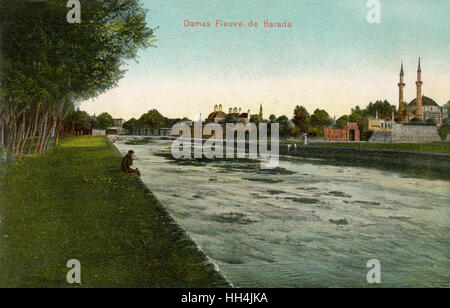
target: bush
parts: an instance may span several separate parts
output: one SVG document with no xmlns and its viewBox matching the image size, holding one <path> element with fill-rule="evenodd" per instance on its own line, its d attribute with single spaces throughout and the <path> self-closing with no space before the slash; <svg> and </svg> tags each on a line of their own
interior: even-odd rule
<svg viewBox="0 0 450 308">
<path fill-rule="evenodd" d="M 443 123 L 440 128 L 439 130 L 439 134 L 442 140 L 446 140 L 448 135 L 448 131 L 450 126 L 448 123 Z"/>
</svg>

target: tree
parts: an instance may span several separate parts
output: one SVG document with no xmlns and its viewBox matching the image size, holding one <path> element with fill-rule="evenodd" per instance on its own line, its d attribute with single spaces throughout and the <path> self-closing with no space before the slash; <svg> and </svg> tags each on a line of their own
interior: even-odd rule
<svg viewBox="0 0 450 308">
<path fill-rule="evenodd" d="M 131 119 L 127 121 L 123 124 L 123 128 L 127 130 L 132 130 L 130 129 L 136 128 L 140 126 L 140 124 L 138 120 L 134 118 L 131 118 Z"/>
<path fill-rule="evenodd" d="M 309 125 L 311 134 L 315 136 L 323 136 L 323 129 L 328 126 L 332 125 L 332 121 L 328 113 L 324 110 L 320 109 L 316 109 L 313 114 L 309 117 Z"/>
<path fill-rule="evenodd" d="M 21 155 L 27 139 L 31 139 L 30 150 L 33 146 L 38 153 L 46 149 L 54 138 L 57 142 L 63 121 L 73 108 L 73 101 L 94 97 L 114 87 L 124 74 L 120 67 L 126 60 L 135 59 L 138 48 L 152 46 L 154 41 L 153 30 L 146 26 L 146 12 L 141 7 L 138 0 L 119 1 L 115 0 L 92 0 L 83 2 L 83 21 L 79 24 L 68 24 L 65 17 L 67 13 L 66 2 L 58 0 L 35 1 L 23 0 L 0 0 L 0 47 L 0 118 L 3 135 L 2 142 L 4 159 L 9 155 L 12 159 Z"/>
<path fill-rule="evenodd" d="M 314 127 L 324 127 L 328 126 L 332 124 L 332 121 L 328 113 L 324 110 L 320 109 L 316 109 L 310 118 L 310 124 Z"/>
<path fill-rule="evenodd" d="M 275 115 L 273 114 L 272 113 L 269 117 L 269 121 L 273 123 L 275 123 L 277 119 Z"/>
<path fill-rule="evenodd" d="M 166 121 L 165 117 L 160 114 L 156 109 L 153 109 L 148 112 L 142 115 L 138 120 L 141 125 L 145 127 L 152 128 L 157 128 L 163 126 L 166 122 Z"/>
<path fill-rule="evenodd" d="M 102 113 L 97 117 L 96 126 L 95 128 L 104 129 L 106 129 L 114 125 L 114 121 L 111 115 L 105 112 L 106 113 Z"/>
<path fill-rule="evenodd" d="M 362 116 L 358 113 L 352 113 L 348 118 L 348 122 L 358 123 L 359 129 L 361 130 L 363 126 L 364 117 Z"/>
<path fill-rule="evenodd" d="M 302 134 L 303 133 L 307 132 L 308 128 L 308 122 L 309 114 L 306 109 L 302 106 L 297 105 L 294 110 L 294 116 L 292 120 L 298 129 L 298 133 Z"/>
<path fill-rule="evenodd" d="M 441 139 L 445 141 L 447 139 L 449 128 L 450 130 L 450 125 L 447 123 L 443 123 L 439 129 L 439 134 L 441 138 Z"/>
<path fill-rule="evenodd" d="M 392 112 L 395 112 L 395 106 L 391 105 L 387 100 L 381 101 L 382 100 L 378 100 L 374 103 L 370 102 L 369 104 L 363 112 L 359 114 L 363 117 L 368 117 L 366 116 L 376 117 L 377 111 L 378 113 L 379 118 L 391 118 L 392 116 Z"/>
<path fill-rule="evenodd" d="M 70 112 L 68 116 L 66 118 L 63 125 L 66 131 L 69 132 L 69 130 L 72 134 L 76 131 L 88 130 L 92 128 L 92 118 L 87 112 L 78 110 Z"/>
<path fill-rule="evenodd" d="M 285 137 L 294 135 L 295 133 L 295 124 L 291 121 L 289 120 L 287 116 L 283 115 L 279 117 L 278 117 L 275 122 L 279 124 L 279 134 L 281 137 Z"/>
<path fill-rule="evenodd" d="M 350 116 L 344 115 L 342 116 L 336 120 L 336 125 L 335 123 L 336 128 L 341 128 L 341 129 L 345 128 L 347 124 L 349 121 L 349 117 Z"/>
<path fill-rule="evenodd" d="M 134 131 L 138 130 L 143 127 L 142 126 L 137 119 L 133 118 L 131 118 L 131 119 L 127 121 L 123 124 L 123 128 L 128 131 L 129 134 L 133 134 L 134 132 Z"/>
<path fill-rule="evenodd" d="M 262 121 L 262 120 L 259 115 L 255 114 L 253 115 L 251 115 L 250 118 L 250 122 L 253 123 L 258 126 Z"/>
</svg>

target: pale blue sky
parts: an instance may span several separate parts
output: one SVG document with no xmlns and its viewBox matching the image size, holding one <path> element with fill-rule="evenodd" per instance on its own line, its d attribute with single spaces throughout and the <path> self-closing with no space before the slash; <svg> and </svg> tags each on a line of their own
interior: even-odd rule
<svg viewBox="0 0 450 308">
<path fill-rule="evenodd" d="M 311 112 L 316 108 L 323 108 L 336 115 L 348 113 L 351 107 L 358 104 L 363 106 L 377 99 L 387 99 L 396 104 L 398 99 L 397 83 L 400 61 L 404 60 L 406 80 L 405 97 L 408 102 L 415 97 L 415 74 L 418 56 L 422 57 L 424 93 L 442 104 L 450 100 L 450 0 L 381 0 L 381 24 L 369 24 L 366 20 L 367 0 L 311 0 L 307 1 L 293 0 L 276 1 L 270 0 L 143 0 L 145 7 L 149 9 L 148 22 L 151 27 L 158 27 L 156 47 L 139 52 L 139 63 L 129 63 L 127 75 L 118 87 L 92 101 L 83 103 L 82 108 L 92 113 L 109 112 L 115 117 L 136 117 L 155 107 L 168 117 L 207 115 L 216 103 L 222 103 L 225 109 L 236 106 L 256 113 L 261 102 L 267 117 L 270 113 L 291 115 L 296 104 L 304 105 Z M 222 29 L 214 27 L 216 18 L 226 21 L 242 21 L 245 26 L 240 29 Z M 288 21 L 293 24 L 291 29 L 269 29 L 261 26 L 265 19 L 273 21 Z M 211 28 L 185 28 L 183 24 L 186 19 L 193 21 L 211 21 Z M 260 22 L 259 28 L 251 29 L 246 26 L 250 20 Z"/>
</svg>

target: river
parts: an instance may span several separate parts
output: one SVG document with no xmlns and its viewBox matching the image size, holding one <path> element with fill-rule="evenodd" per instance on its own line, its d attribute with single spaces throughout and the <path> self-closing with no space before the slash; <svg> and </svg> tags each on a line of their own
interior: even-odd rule
<svg viewBox="0 0 450 308">
<path fill-rule="evenodd" d="M 367 262 L 372 259 L 380 260 L 381 267 L 381 287 L 426 287 L 433 286 L 450 287 L 449 242 L 450 182 L 444 180 L 422 179 L 396 172 L 368 168 L 339 166 L 297 158 L 282 157 L 277 170 L 261 170 L 259 162 L 243 160 L 173 160 L 170 155 L 171 140 L 143 139 L 139 137 L 111 137 L 112 141 L 123 155 L 131 148 L 135 151 L 135 166 L 141 170 L 143 181 L 167 209 L 174 219 L 202 249 L 235 287 L 371 287 L 366 278 L 368 271 Z"/>
</svg>

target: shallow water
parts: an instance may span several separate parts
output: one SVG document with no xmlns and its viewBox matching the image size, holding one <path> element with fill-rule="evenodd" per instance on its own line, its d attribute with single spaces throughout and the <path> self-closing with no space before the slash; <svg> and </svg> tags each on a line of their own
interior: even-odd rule
<svg viewBox="0 0 450 308">
<path fill-rule="evenodd" d="M 371 259 L 378 259 L 381 264 L 381 286 L 403 287 L 450 286 L 449 243 L 450 238 L 449 227 L 450 182 L 446 181 L 407 177 L 400 173 L 364 168 L 316 164 L 313 160 L 287 159 L 280 161 L 279 169 L 272 172 L 259 170 L 259 162 L 242 160 L 178 162 L 168 156 L 171 140 L 152 140 L 149 144 L 126 145 L 133 137 L 113 137 L 112 141 L 123 155 L 132 147 L 136 154 L 134 165 L 141 170 L 143 180 L 178 223 L 218 266 L 223 274 L 237 287 L 303 287 L 372 286 L 366 282 L 367 262 Z"/>
</svg>

